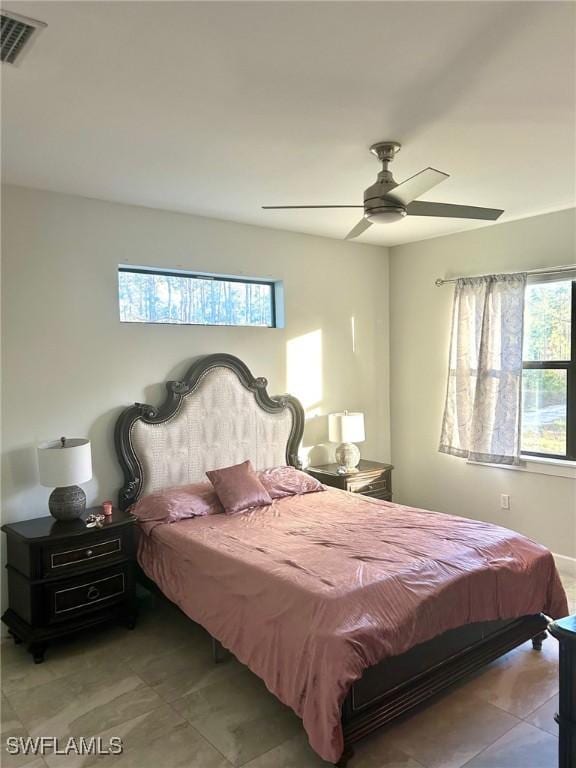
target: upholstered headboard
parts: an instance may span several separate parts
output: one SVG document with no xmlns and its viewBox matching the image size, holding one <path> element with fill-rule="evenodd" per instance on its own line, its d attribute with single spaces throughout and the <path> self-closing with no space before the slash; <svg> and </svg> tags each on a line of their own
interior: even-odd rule
<svg viewBox="0 0 576 768">
<path fill-rule="evenodd" d="M 166 382 L 167 397 L 160 408 L 138 403 L 124 411 L 117 421 L 115 433 L 116 450 L 125 475 L 125 483 L 119 494 L 119 506 L 125 510 L 142 495 L 164 488 L 205 480 L 206 470 L 224 467 L 250 459 L 256 470 L 286 464 L 299 467 L 298 450 L 304 429 L 304 414 L 300 401 L 289 395 L 270 397 L 266 392 L 267 381 L 263 378 L 254 378 L 248 368 L 240 359 L 228 354 L 212 354 L 196 359 L 181 381 Z"/>
</svg>

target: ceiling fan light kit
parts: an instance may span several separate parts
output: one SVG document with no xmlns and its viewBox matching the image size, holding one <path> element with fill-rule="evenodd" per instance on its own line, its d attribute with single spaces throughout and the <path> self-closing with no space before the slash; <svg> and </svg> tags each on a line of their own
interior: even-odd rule
<svg viewBox="0 0 576 768">
<path fill-rule="evenodd" d="M 371 209 L 365 213 L 365 218 L 369 220 L 372 223 L 391 223 L 402 220 L 407 214 L 406 208 L 398 206 L 379 206 Z"/>
<path fill-rule="evenodd" d="M 426 216 L 452 218 L 463 218 L 481 220 L 497 220 L 504 210 L 415 200 L 450 176 L 433 168 L 428 168 L 400 183 L 396 183 L 388 166 L 402 146 L 397 141 L 383 141 L 372 145 L 369 150 L 382 162 L 382 169 L 378 174 L 376 182 L 364 191 L 364 206 L 344 205 L 263 206 L 264 209 L 357 208 L 364 208 L 364 218 L 347 234 L 346 239 L 351 239 L 360 235 L 374 223 L 383 223 L 388 224 L 400 221 L 406 216 Z"/>
</svg>

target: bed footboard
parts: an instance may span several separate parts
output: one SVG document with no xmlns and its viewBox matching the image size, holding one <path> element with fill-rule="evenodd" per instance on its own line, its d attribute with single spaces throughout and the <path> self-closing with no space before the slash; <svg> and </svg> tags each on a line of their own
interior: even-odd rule
<svg viewBox="0 0 576 768">
<path fill-rule="evenodd" d="M 470 625 L 450 631 L 399 656 L 388 659 L 367 670 L 362 679 L 353 686 L 343 704 L 342 719 L 346 748 L 380 727 L 401 716 L 462 678 L 472 673 L 516 647 L 532 639 L 536 650 L 541 647 L 548 621 L 542 614 L 522 617 L 508 622 L 489 622 Z"/>
</svg>

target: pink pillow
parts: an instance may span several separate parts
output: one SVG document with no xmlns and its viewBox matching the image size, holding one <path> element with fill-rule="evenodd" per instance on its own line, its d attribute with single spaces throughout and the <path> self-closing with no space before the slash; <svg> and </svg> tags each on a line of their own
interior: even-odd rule
<svg viewBox="0 0 576 768">
<path fill-rule="evenodd" d="M 206 472 L 207 476 L 212 483 L 220 501 L 226 513 L 233 514 L 245 511 L 251 508 L 271 505 L 272 500 L 270 495 L 254 471 L 251 462 L 248 460 L 240 464 L 225 468 Z"/>
<path fill-rule="evenodd" d="M 133 507 L 131 511 L 141 522 L 160 521 L 167 523 L 172 523 L 187 518 L 210 515 L 225 512 L 214 489 L 210 483 L 203 481 L 198 483 L 161 490 L 142 497 Z"/>
<path fill-rule="evenodd" d="M 280 466 L 264 470 L 258 473 L 258 477 L 264 486 L 268 491 L 272 499 L 276 499 L 289 496 L 300 495 L 314 492 L 325 491 L 324 487 L 320 481 L 308 474 L 290 466 Z"/>
</svg>

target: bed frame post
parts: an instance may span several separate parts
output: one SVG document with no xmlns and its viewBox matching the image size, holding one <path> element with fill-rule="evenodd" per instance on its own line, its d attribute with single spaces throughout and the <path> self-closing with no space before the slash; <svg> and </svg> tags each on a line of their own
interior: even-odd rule
<svg viewBox="0 0 576 768">
<path fill-rule="evenodd" d="M 224 661 L 226 657 L 227 653 L 219 641 L 215 638 L 211 637 L 212 656 L 214 664 L 218 664 Z"/>
<path fill-rule="evenodd" d="M 542 651 L 543 642 L 547 637 L 547 632 L 543 631 L 537 635 L 532 638 L 532 643 L 534 650 L 538 651 Z"/>
<path fill-rule="evenodd" d="M 345 745 L 344 750 L 340 758 L 337 763 L 335 763 L 336 768 L 346 768 L 348 761 L 352 758 L 354 754 L 354 750 L 351 746 Z"/>
</svg>

